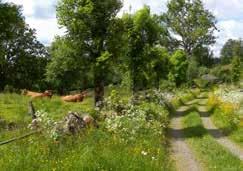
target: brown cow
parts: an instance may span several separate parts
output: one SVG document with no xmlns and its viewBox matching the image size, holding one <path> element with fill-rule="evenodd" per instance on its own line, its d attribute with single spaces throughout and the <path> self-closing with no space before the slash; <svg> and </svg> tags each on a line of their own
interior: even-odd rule
<svg viewBox="0 0 243 171">
<path fill-rule="evenodd" d="M 85 92 L 82 92 L 78 94 L 65 96 L 62 96 L 61 99 L 66 102 L 82 102 L 87 95 L 87 91 L 83 91 Z"/>
<path fill-rule="evenodd" d="M 34 92 L 32 91 L 24 90 L 22 94 L 33 98 L 38 98 L 47 97 L 51 98 L 53 95 L 52 91 L 51 90 L 47 90 L 43 93 Z"/>
</svg>

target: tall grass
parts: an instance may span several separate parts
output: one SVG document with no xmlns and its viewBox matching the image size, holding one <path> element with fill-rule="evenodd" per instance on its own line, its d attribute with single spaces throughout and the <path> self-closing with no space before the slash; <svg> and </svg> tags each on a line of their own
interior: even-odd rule
<svg viewBox="0 0 243 171">
<path fill-rule="evenodd" d="M 28 171 L 37 170 L 118 170 L 171 170 L 171 164 L 168 158 L 165 140 L 163 130 L 161 137 L 154 136 L 149 134 L 141 134 L 137 136 L 133 143 L 125 143 L 118 135 L 107 132 L 101 121 L 99 130 L 92 128 L 85 131 L 81 134 L 76 136 L 68 136 L 56 141 L 46 136 L 44 132 L 0 147 L 0 170 L 24 170 Z M 27 127 L 31 120 L 31 116 L 28 115 L 28 110 L 27 105 L 30 98 L 15 94 L 0 94 L 0 117 L 5 119 L 8 123 L 13 122 L 19 126 L 16 130 L 0 130 L 0 141 L 21 135 L 29 131 Z M 92 96 L 88 97 L 83 103 L 63 103 L 57 95 L 52 99 L 42 99 L 34 100 L 34 104 L 37 110 L 45 110 L 54 120 L 60 120 L 66 115 L 68 111 L 85 112 L 89 112 L 93 110 L 93 100 Z M 125 94 L 123 98 L 127 98 Z M 152 106 L 156 110 L 156 106 Z"/>
<path fill-rule="evenodd" d="M 68 138 L 62 143 L 53 142 L 46 139 L 41 135 L 39 135 L 4 146 L 0 147 L 0 155 L 1 153 L 0 161 L 1 169 L 6 170 L 168 170 L 168 163 L 165 152 L 158 138 L 144 137 L 137 140 L 135 144 L 125 144 L 116 137 L 101 130 L 92 130 L 85 135 L 81 135 L 74 138 Z M 143 155 L 141 151 L 146 151 L 147 155 Z"/>
</svg>

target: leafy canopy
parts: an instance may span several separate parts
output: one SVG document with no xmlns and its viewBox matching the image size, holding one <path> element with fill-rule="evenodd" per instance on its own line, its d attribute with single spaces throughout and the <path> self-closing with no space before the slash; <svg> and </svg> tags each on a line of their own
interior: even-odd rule
<svg viewBox="0 0 243 171">
<path fill-rule="evenodd" d="M 12 86 L 16 88 L 20 88 L 39 89 L 44 87 L 45 85 L 43 78 L 42 78 L 44 74 L 46 65 L 48 60 L 48 55 L 46 49 L 37 39 L 35 35 L 35 30 L 29 28 L 29 27 L 25 22 L 24 18 L 22 15 L 22 11 L 21 7 L 13 4 L 0 2 L 0 60 L 0 79 L 1 77 L 0 85 L 0 89 L 2 89 L 7 85 Z"/>
<path fill-rule="evenodd" d="M 172 67 L 169 74 L 169 80 L 176 83 L 177 86 L 181 85 L 183 82 L 184 84 L 186 79 L 187 81 L 187 74 L 188 64 L 187 55 L 184 51 L 180 50 L 178 50 L 169 58 Z"/>
<path fill-rule="evenodd" d="M 127 38 L 129 47 L 128 48 L 128 66 L 130 73 L 132 81 L 132 88 L 133 92 L 135 92 L 142 88 L 146 88 L 149 81 L 149 77 L 150 73 L 154 71 L 156 67 L 151 66 L 151 62 L 156 58 L 160 58 L 160 54 L 159 56 L 158 53 L 162 52 L 154 47 L 159 44 L 160 40 L 163 38 L 163 34 L 162 34 L 165 29 L 160 25 L 159 17 L 151 14 L 149 6 L 144 6 L 144 8 L 138 11 L 133 15 L 126 14 L 123 19 L 127 29 Z M 153 61 L 156 63 L 153 65 L 157 65 L 158 62 Z"/>
<path fill-rule="evenodd" d="M 168 9 L 167 13 L 164 15 L 165 19 L 173 38 L 174 42 L 180 46 L 188 55 L 192 55 L 193 50 L 201 46 L 207 46 L 215 43 L 215 37 L 213 33 L 216 29 L 216 20 L 212 13 L 204 8 L 203 4 L 201 0 L 170 0 L 167 5 Z"/>
<path fill-rule="evenodd" d="M 230 64 L 235 56 L 241 57 L 240 58 L 242 62 L 243 60 L 243 41 L 241 39 L 237 40 L 229 39 L 224 45 L 222 49 L 221 50 L 220 56 L 221 58 L 221 63 L 224 64 Z"/>
<path fill-rule="evenodd" d="M 122 6 L 122 1 L 118 0 L 107 0 L 103 1 L 97 0 L 62 0 L 58 2 L 57 11 L 57 16 L 59 24 L 67 29 L 67 36 L 69 36 L 71 40 L 77 42 L 78 48 L 81 52 L 80 56 L 84 61 L 88 61 L 88 65 L 92 65 L 93 69 L 95 93 L 95 105 L 102 104 L 104 93 L 104 81 L 107 75 L 105 71 L 109 66 L 107 61 L 111 61 L 111 58 L 117 55 L 115 48 L 117 51 L 116 44 L 112 43 L 118 43 L 114 40 L 115 34 L 119 33 L 117 28 L 121 24 L 119 18 L 118 20 L 116 16 Z"/>
</svg>

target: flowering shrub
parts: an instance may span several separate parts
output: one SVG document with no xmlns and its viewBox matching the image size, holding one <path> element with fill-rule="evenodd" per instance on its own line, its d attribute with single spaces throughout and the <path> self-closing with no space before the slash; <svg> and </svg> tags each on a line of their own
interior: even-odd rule
<svg viewBox="0 0 243 171">
<path fill-rule="evenodd" d="M 104 101 L 104 105 L 106 110 L 113 110 L 118 113 L 122 113 L 122 111 L 126 108 L 125 104 L 126 105 L 124 100 L 120 98 L 118 92 L 116 90 L 112 90 L 110 96 L 105 99 Z"/>
<path fill-rule="evenodd" d="M 151 94 L 155 99 L 154 103 L 155 102 L 161 105 L 163 105 L 163 100 L 168 101 L 166 102 L 170 102 L 175 96 L 175 94 L 171 92 L 167 92 L 158 90 L 153 90 L 153 93 Z"/>
<path fill-rule="evenodd" d="M 104 123 L 105 129 L 110 132 L 120 137 L 122 141 L 126 143 L 130 143 L 136 141 L 136 139 L 142 136 L 163 137 L 163 129 L 167 126 L 168 122 L 167 115 L 168 117 L 168 111 L 164 109 L 163 103 L 159 97 L 165 95 L 154 90 L 155 97 L 152 99 L 149 98 L 149 101 L 154 101 L 158 103 L 146 102 L 140 103 L 140 105 L 135 105 L 131 102 L 124 103 L 121 99 L 117 99 L 115 94 L 113 91 L 112 95 L 105 100 L 109 110 L 113 109 L 113 113 L 106 116 Z M 122 111 L 119 112 L 121 113 L 117 113 L 118 105 L 119 104 L 122 104 Z M 107 112 L 107 108 L 101 113 L 106 114 Z M 117 104 L 113 104 L 114 102 L 119 103 Z M 149 94 L 150 95 L 153 93 Z"/>
<path fill-rule="evenodd" d="M 165 113 L 168 111 L 162 110 L 161 109 L 161 113 L 157 113 L 157 112 L 150 108 L 144 109 L 147 107 L 141 107 L 130 105 L 129 108 L 124 111 L 125 114 L 120 116 L 116 115 L 110 115 L 112 116 L 106 118 L 105 121 L 105 128 L 110 132 L 119 135 L 126 143 L 131 142 L 137 138 L 139 136 L 145 135 L 154 136 L 158 136 L 158 137 L 162 135 L 162 131 L 167 125 L 166 117 L 168 113 Z M 164 114 L 164 119 L 163 117 Z"/>
<path fill-rule="evenodd" d="M 236 128 L 240 121 L 239 115 L 237 115 L 237 112 L 239 108 L 239 105 L 237 103 L 235 104 L 231 102 L 228 102 L 224 101 L 214 94 L 212 94 L 209 96 L 208 105 L 209 107 L 213 109 L 216 109 L 215 113 L 216 113 L 221 116 L 221 120 L 222 118 L 226 124 L 227 122 L 227 127 L 232 128 Z"/>
<path fill-rule="evenodd" d="M 219 99 L 216 95 L 212 93 L 212 94 L 209 95 L 208 102 L 207 103 L 210 108 L 214 108 L 220 105 L 220 103 L 221 103 Z"/>
<path fill-rule="evenodd" d="M 35 113 L 36 117 L 28 127 L 31 129 L 40 129 L 44 131 L 46 135 L 54 139 L 57 139 L 59 136 L 55 130 L 54 131 L 54 127 L 59 123 L 56 122 L 48 116 L 48 113 L 42 110 L 40 110 Z"/>
<path fill-rule="evenodd" d="M 226 102 L 234 104 L 235 106 L 236 113 L 241 114 L 243 114 L 243 92 L 241 92 L 238 90 L 234 88 L 235 89 L 230 89 L 222 87 L 221 87 L 215 91 L 214 94 L 218 97 L 224 102 Z"/>
<path fill-rule="evenodd" d="M 236 110 L 237 112 L 239 107 L 237 106 L 239 105 L 231 104 L 233 103 L 222 102 L 220 108 L 221 106 L 222 115 L 225 119 L 225 121 L 227 121 L 230 125 L 231 128 L 235 128 L 240 122 L 240 120 L 239 115 L 236 114 Z"/>
<path fill-rule="evenodd" d="M 218 89 L 214 92 L 216 96 L 217 96 L 223 100 L 221 101 L 229 102 L 235 104 L 240 104 L 243 100 L 243 93 L 241 92 L 238 91 L 240 90 L 229 90 L 221 87 L 221 88 Z"/>
</svg>

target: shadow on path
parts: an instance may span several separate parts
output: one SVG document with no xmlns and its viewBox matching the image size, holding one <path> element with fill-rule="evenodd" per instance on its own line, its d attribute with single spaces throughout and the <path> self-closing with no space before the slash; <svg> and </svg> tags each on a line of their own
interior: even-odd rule
<svg viewBox="0 0 243 171">
<path fill-rule="evenodd" d="M 225 137 L 225 135 L 221 134 L 220 133 L 218 129 L 206 129 L 202 126 L 197 126 L 193 127 L 189 127 L 187 128 L 177 129 L 169 128 L 168 130 L 171 134 L 172 138 L 180 140 L 184 140 L 188 138 L 195 138 L 193 137 L 200 138 L 204 136 L 204 135 L 211 134 L 215 136 L 213 137 L 217 139 L 220 138 Z"/>
</svg>

